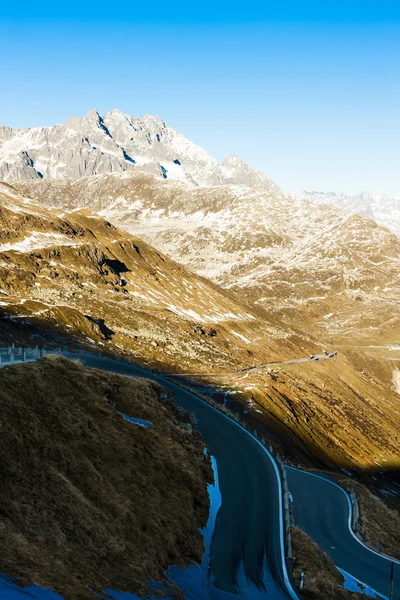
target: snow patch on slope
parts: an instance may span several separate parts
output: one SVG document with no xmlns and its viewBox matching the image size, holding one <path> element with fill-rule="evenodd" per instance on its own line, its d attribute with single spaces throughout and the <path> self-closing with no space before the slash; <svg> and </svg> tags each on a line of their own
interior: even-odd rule
<svg viewBox="0 0 400 600">
<path fill-rule="evenodd" d="M 34 585 L 23 588 L 17 585 L 17 583 L 15 579 L 0 574 L 0 598 L 3 600 L 63 600 L 62 597 L 51 590 Z"/>
<path fill-rule="evenodd" d="M 384 600 L 388 600 L 388 597 L 380 594 L 373 589 L 369 586 L 364 584 L 356 579 L 351 575 L 342 569 L 338 568 L 339 571 L 343 576 L 345 580 L 344 585 L 344 589 L 361 594 L 374 598 L 379 598 Z"/>
<path fill-rule="evenodd" d="M 77 246 L 78 244 L 65 235 L 53 233 L 31 232 L 31 234 L 20 241 L 0 245 L 0 252 L 16 251 L 21 252 L 28 252 L 37 249 L 49 247 L 56 245 L 71 246 Z"/>
<path fill-rule="evenodd" d="M 393 373 L 392 378 L 394 385 L 395 390 L 399 395 L 400 393 L 400 370 L 394 370 Z"/>
</svg>

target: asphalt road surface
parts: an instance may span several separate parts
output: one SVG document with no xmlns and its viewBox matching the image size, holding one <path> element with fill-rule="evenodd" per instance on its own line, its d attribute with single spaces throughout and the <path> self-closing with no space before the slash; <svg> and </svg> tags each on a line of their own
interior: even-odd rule
<svg viewBox="0 0 400 600">
<path fill-rule="evenodd" d="M 265 598 L 272 600 L 286 600 L 291 597 L 286 591 L 284 571 L 282 567 L 280 506 L 278 482 L 274 466 L 261 444 L 235 423 L 193 395 L 156 375 L 122 362 L 87 355 L 78 357 L 88 366 L 123 374 L 151 378 L 174 391 L 175 403 L 196 414 L 199 429 L 217 463 L 222 504 L 217 516 L 211 549 L 211 573 L 214 583 L 219 589 L 232 593 L 237 592 L 237 573 L 241 563 L 244 568 L 246 576 L 262 590 L 265 589 Z M 266 584 L 263 576 L 262 565 L 265 552 L 272 576 Z"/>
<path fill-rule="evenodd" d="M 283 361 L 279 361 L 268 363 L 263 364 L 245 368 L 237 371 L 237 373 L 241 373 L 269 367 L 271 366 L 286 365 L 316 361 L 319 361 L 329 359 L 336 357 L 337 353 L 336 351 L 332 351 L 332 352 L 316 355 Z"/>
<path fill-rule="evenodd" d="M 238 592 L 237 575 L 240 565 L 244 569 L 246 576 L 265 592 L 265 598 L 273 600 L 286 600 L 292 596 L 287 591 L 282 563 L 281 532 L 278 483 L 273 464 L 260 444 L 245 431 L 223 415 L 190 393 L 157 375 L 122 362 L 84 354 L 80 359 L 88 366 L 123 374 L 154 379 L 173 391 L 176 403 L 195 413 L 200 431 L 217 461 L 222 504 L 216 520 L 211 552 L 211 573 L 218 588 L 229 593 Z M 332 559 L 337 566 L 384 596 L 389 597 L 391 561 L 363 546 L 349 529 L 349 518 L 350 510 L 347 495 L 337 486 L 330 481 L 314 474 L 287 467 L 288 486 L 292 496 L 295 521 Z M 394 577 L 393 600 L 400 600 L 400 562 L 394 562 Z M 265 552 L 272 577 L 263 577 L 262 563 Z M 292 362 L 304 362 L 311 359 L 298 359 Z"/>
<path fill-rule="evenodd" d="M 220 375 L 229 375 L 240 374 L 269 367 L 275 367 L 281 365 L 289 365 L 299 363 L 303 363 L 316 361 L 320 361 L 337 357 L 337 351 L 332 351 L 332 352 L 309 356 L 296 359 L 292 359 L 285 361 L 277 361 L 253 366 L 234 371 L 224 372 L 215 372 L 217 371 L 206 373 L 169 373 L 166 375 L 177 377 L 201 376 Z"/>
<path fill-rule="evenodd" d="M 389 597 L 391 561 L 363 546 L 351 533 L 348 526 L 350 509 L 346 494 L 337 486 L 328 480 L 307 472 L 287 467 L 287 474 L 288 486 L 293 498 L 293 506 L 295 522 L 302 529 L 327 553 L 338 567 L 350 574 L 355 578 L 371 587 L 384 596 Z M 394 571 L 394 589 L 393 600 L 400 600 L 400 564 L 395 562 Z"/>
</svg>

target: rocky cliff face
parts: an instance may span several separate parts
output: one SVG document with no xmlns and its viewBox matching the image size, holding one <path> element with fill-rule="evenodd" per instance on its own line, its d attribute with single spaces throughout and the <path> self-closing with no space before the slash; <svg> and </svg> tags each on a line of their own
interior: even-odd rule
<svg viewBox="0 0 400 600">
<path fill-rule="evenodd" d="M 118 110 L 111 110 L 103 118 L 94 109 L 81 119 L 74 117 L 61 125 L 29 129 L 14 129 L 0 126 L 0 180 L 10 181 L 49 178 L 79 178 L 83 176 L 109 173 L 113 172 L 130 174 L 140 170 L 151 173 L 163 179 L 177 180 L 188 186 L 215 186 L 230 183 L 256 186 L 262 189 L 276 189 L 275 184 L 265 175 L 251 169 L 234 155 L 221 164 L 204 150 L 168 126 L 158 117 L 146 115 L 141 119 L 127 115 Z"/>
</svg>

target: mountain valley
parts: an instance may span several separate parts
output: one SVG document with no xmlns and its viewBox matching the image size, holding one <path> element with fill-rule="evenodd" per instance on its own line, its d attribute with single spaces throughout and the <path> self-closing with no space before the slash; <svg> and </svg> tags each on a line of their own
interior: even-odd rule
<svg viewBox="0 0 400 600">
<path fill-rule="evenodd" d="M 140 364 L 170 372 L 186 373 L 189 378 L 217 388 L 225 399 L 249 411 L 247 417 L 292 461 L 352 469 L 364 468 L 382 470 L 398 463 L 398 398 L 392 387 L 392 365 L 377 355 L 369 355 L 356 348 L 340 351 L 335 359 L 281 366 L 272 364 L 321 352 L 331 345 L 326 337 L 323 345 L 314 330 L 308 332 L 293 321 L 289 324 L 273 306 L 252 304 L 239 289 L 227 290 L 193 273 L 139 239 L 83 208 L 69 212 L 44 206 L 19 194 L 14 187 L 3 184 L 1 190 L 2 237 L 0 247 L 1 326 L 3 333 L 13 331 L 33 340 L 46 327 L 106 352 L 132 357 Z M 239 374 L 237 370 L 262 363 L 271 364 L 266 369 Z"/>
</svg>

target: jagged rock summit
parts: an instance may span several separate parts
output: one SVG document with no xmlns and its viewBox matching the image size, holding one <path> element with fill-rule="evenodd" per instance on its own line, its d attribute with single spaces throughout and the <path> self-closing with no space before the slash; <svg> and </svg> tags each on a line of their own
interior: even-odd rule
<svg viewBox="0 0 400 600">
<path fill-rule="evenodd" d="M 82 118 L 75 116 L 60 125 L 27 129 L 0 127 L 0 180 L 12 181 L 48 178 L 77 179 L 84 176 L 111 173 L 129 173 L 135 170 L 142 170 L 165 179 L 177 180 L 188 186 L 217 186 L 227 184 L 245 185 L 266 190 L 278 190 L 276 186 L 265 174 L 253 170 L 235 156 L 231 156 L 221 164 L 204 150 L 154 116 L 146 115 L 142 118 L 132 117 L 114 108 L 103 117 L 94 109 Z"/>
</svg>

